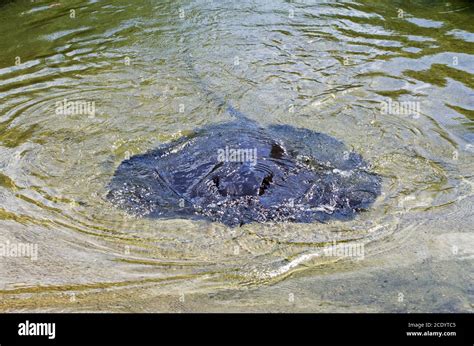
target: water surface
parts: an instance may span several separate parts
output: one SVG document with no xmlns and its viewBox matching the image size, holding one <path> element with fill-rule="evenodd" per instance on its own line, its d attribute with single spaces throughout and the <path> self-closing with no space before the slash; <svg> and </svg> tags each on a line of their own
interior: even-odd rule
<svg viewBox="0 0 474 346">
<path fill-rule="evenodd" d="M 0 309 L 4 311 L 229 311 L 473 311 L 473 270 L 474 69 L 474 5 L 469 1 L 220 1 L 16 1 L 0 3 L 0 164 L 0 244 L 36 244 L 37 260 L 15 256 L 0 257 Z M 252 224 L 232 229 L 218 223 L 184 220 L 152 220 L 131 217 L 106 201 L 107 185 L 120 161 L 191 132 L 194 128 L 230 120 L 229 116 L 206 98 L 187 67 L 184 54 L 192 54 L 199 76 L 234 106 L 262 125 L 287 124 L 326 133 L 341 140 L 371 163 L 374 171 L 383 177 L 382 194 L 371 209 L 351 221 L 308 224 Z M 363 256 L 328 255 L 324 250 L 335 242 L 363 248 Z M 86 107 L 63 113 L 60 108 L 66 102 L 83 102 Z"/>
</svg>

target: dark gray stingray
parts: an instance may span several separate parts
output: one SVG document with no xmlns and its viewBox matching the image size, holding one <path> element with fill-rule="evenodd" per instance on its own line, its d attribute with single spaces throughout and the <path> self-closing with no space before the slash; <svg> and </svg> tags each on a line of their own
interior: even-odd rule
<svg viewBox="0 0 474 346">
<path fill-rule="evenodd" d="M 109 187 L 108 199 L 116 205 L 135 215 L 157 218 L 202 218 L 232 226 L 253 222 L 278 221 L 304 222 L 325 221 L 332 219 L 350 220 L 360 211 L 368 208 L 380 193 L 381 177 L 368 171 L 367 163 L 356 153 L 349 151 L 343 143 L 328 135 L 286 125 L 275 125 L 263 128 L 221 100 L 235 120 L 229 123 L 217 124 L 195 130 L 193 134 L 171 142 L 147 153 L 134 156 L 119 165 Z"/>
</svg>

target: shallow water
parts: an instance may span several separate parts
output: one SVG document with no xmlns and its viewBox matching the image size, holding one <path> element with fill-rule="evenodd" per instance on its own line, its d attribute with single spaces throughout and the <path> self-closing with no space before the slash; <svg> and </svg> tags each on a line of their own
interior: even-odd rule
<svg viewBox="0 0 474 346">
<path fill-rule="evenodd" d="M 468 1 L 240 1 L 55 1 L 3 1 L 0 6 L 0 169 L 0 242 L 4 249 L 26 244 L 37 257 L 4 253 L 0 259 L 0 310 L 5 311 L 467 311 L 473 311 L 473 276 L 474 242 L 473 225 L 474 111 L 474 4 Z M 116 167 L 127 157 L 144 152 L 205 125 L 231 120 L 228 115 L 207 99 L 186 66 L 185 55 L 192 54 L 199 75 L 235 107 L 263 125 L 287 124 L 333 135 L 364 157 L 383 178 L 382 194 L 372 208 L 351 221 L 308 224 L 251 224 L 231 229 L 219 223 L 184 220 L 152 220 L 131 217 L 106 201 L 107 187 Z M 68 115 L 60 112 L 65 100 L 86 103 Z M 352 255 L 328 250 L 337 243 L 355 251 Z"/>
</svg>

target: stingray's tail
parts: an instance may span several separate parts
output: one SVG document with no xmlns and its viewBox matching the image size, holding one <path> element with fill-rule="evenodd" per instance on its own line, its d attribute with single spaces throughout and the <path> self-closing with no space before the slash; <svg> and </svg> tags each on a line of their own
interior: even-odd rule
<svg viewBox="0 0 474 346">
<path fill-rule="evenodd" d="M 241 112 L 234 108 L 229 101 L 225 100 L 223 96 L 210 89 L 208 84 L 200 77 L 195 67 L 196 66 L 195 61 L 191 53 L 190 54 L 187 49 L 184 53 L 184 60 L 187 66 L 189 72 L 202 91 L 206 97 L 217 105 L 219 109 L 223 109 L 229 114 L 233 117 L 240 120 L 251 121 L 250 119 Z"/>
</svg>

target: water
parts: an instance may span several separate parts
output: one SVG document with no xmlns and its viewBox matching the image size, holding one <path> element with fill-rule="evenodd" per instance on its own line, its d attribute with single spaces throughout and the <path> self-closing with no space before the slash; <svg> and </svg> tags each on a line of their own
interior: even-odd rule
<svg viewBox="0 0 474 346">
<path fill-rule="evenodd" d="M 37 256 L 19 256 L 9 251 L 0 260 L 0 310 L 10 311 L 473 311 L 473 265 L 474 71 L 474 5 L 468 1 L 291 1 L 75 1 L 59 2 L 3 1 L 0 7 L 0 161 L 0 248 L 24 245 Z M 329 134 L 345 142 L 372 164 L 372 169 L 383 177 L 382 194 L 371 209 L 352 221 L 323 224 L 252 224 L 232 229 L 218 223 L 183 220 L 151 220 L 131 217 L 106 201 L 106 187 L 120 161 L 188 133 L 195 128 L 231 119 L 227 114 L 204 96 L 182 57 L 192 53 L 199 76 L 235 107 L 263 125 L 287 124 Z M 352 251 L 351 255 L 331 250 L 330 245 Z"/>
</svg>

